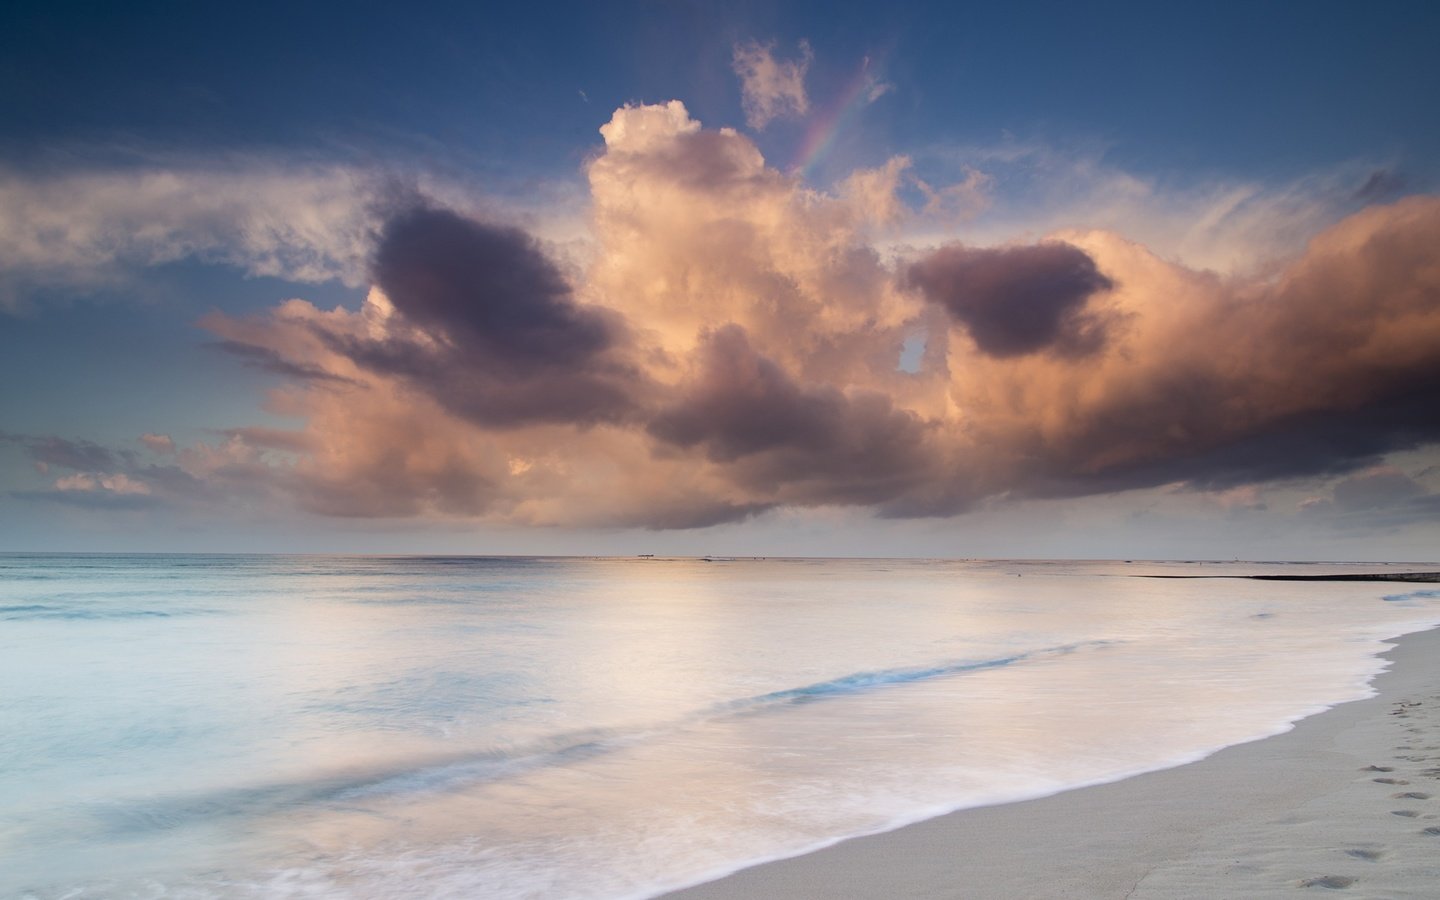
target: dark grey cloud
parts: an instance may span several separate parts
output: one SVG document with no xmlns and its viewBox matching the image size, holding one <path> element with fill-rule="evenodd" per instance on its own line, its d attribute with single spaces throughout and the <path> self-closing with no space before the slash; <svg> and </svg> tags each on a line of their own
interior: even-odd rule
<svg viewBox="0 0 1440 900">
<path fill-rule="evenodd" d="M 643 379 L 625 357 L 627 331 L 621 318 L 609 311 L 578 304 L 560 271 L 530 236 L 517 229 L 475 221 L 446 210 L 418 204 L 391 215 L 380 232 L 372 266 L 373 277 L 411 331 L 399 328 L 383 339 L 361 338 L 315 326 L 322 341 L 368 370 L 400 377 L 456 414 L 486 426 L 509 427 L 539 422 L 592 423 L 617 420 L 631 413 Z"/>
<path fill-rule="evenodd" d="M 910 489 L 930 474 L 925 455 L 926 426 L 914 413 L 898 408 L 883 394 L 865 391 L 848 394 L 828 385 L 799 385 L 778 364 L 754 351 L 743 327 L 731 324 L 709 333 L 701 346 L 694 378 L 680 390 L 680 395 L 648 423 L 649 434 L 670 446 L 700 450 L 709 461 L 726 465 L 728 476 L 749 489 L 775 493 L 779 497 L 813 503 L 872 503 L 890 499 Z"/>
<path fill-rule="evenodd" d="M 130 463 L 134 456 L 127 451 L 114 451 L 89 441 L 76 441 L 54 436 L 33 436 L 0 432 L 0 440 L 21 447 L 32 460 L 46 465 L 81 471 L 116 470 Z"/>
<path fill-rule="evenodd" d="M 520 371 L 551 366 L 570 366 L 604 350 L 615 342 L 613 323 L 597 312 L 576 306 L 568 283 L 531 237 L 518 229 L 482 223 L 443 209 L 419 206 L 393 214 L 382 228 L 372 264 L 373 279 L 406 318 L 429 331 L 441 333 L 468 353 L 483 356 Z"/>
<path fill-rule="evenodd" d="M 1223 384 L 1190 393 L 1166 387 L 1144 401 L 1116 409 L 1107 417 L 1088 422 L 1085 432 L 1064 443 L 1048 445 L 1036 440 L 1017 453 L 1028 464 L 1011 489 L 1019 495 L 1043 497 L 1086 496 L 1182 482 L 1195 490 L 1220 491 L 1245 485 L 1347 475 L 1380 464 L 1388 453 L 1414 449 L 1440 442 L 1440 349 L 1430 370 L 1414 372 L 1414 383 L 1393 386 L 1358 408 L 1314 410 L 1267 419 L 1239 432 L 1227 418 L 1231 408 L 1220 400 Z M 1114 447 L 1145 447 L 1144 454 L 1105 466 L 1090 463 Z"/>
<path fill-rule="evenodd" d="M 1084 309 L 1091 296 L 1114 286 L 1083 250 L 1060 241 L 1026 246 L 986 249 L 949 244 L 912 264 L 907 272 L 910 284 L 920 289 L 928 300 L 945 308 L 966 329 L 981 352 L 997 357 L 1012 357 L 1048 350 L 1077 354 L 1095 351 L 1105 340 L 1105 321 Z"/>
</svg>

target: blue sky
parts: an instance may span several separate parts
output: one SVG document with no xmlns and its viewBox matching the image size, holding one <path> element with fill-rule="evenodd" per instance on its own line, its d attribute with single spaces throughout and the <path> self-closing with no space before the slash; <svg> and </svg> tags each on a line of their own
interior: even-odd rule
<svg viewBox="0 0 1440 900">
<path fill-rule="evenodd" d="M 11 4 L 0 22 L 0 384 L 0 547 L 11 549 L 225 549 L 490 552 L 690 552 L 1060 556 L 1423 557 L 1440 530 L 1436 444 L 1439 296 L 1423 261 L 1440 158 L 1440 123 L 1427 110 L 1440 85 L 1433 4 L 644 4 L 412 5 Z M 919 362 L 891 365 L 904 345 L 928 348 Z"/>
</svg>

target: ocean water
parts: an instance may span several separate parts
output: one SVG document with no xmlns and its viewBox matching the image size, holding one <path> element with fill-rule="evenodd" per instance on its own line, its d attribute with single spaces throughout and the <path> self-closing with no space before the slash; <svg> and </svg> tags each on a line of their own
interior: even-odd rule
<svg viewBox="0 0 1440 900">
<path fill-rule="evenodd" d="M 966 807 L 1021 800 L 1195 760 L 1225 746 L 1284 731 L 1294 720 L 1367 694 L 1387 638 L 1440 624 L 1440 593 L 1423 585 L 1150 579 L 1135 575 L 1326 571 L 1323 566 L 880 560 L 737 560 L 27 555 L 0 555 L 0 898 L 267 897 L 645 898 L 752 864 Z"/>
</svg>

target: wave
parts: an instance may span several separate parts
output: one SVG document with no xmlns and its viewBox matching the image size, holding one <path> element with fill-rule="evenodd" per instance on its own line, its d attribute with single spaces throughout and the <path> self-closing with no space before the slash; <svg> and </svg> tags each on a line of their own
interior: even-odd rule
<svg viewBox="0 0 1440 900">
<path fill-rule="evenodd" d="M 1115 642 L 1100 640 L 1065 645 L 985 660 L 949 662 L 929 666 L 858 672 L 806 686 L 777 691 L 720 704 L 712 708 L 716 712 L 740 711 L 787 703 L 804 703 L 844 695 L 938 679 L 970 672 L 1001 667 L 1036 658 L 1065 655 L 1082 649 L 1107 645 Z"/>
<path fill-rule="evenodd" d="M 180 797 L 149 799 L 142 802 L 121 801 L 88 807 L 90 813 L 109 833 L 166 830 L 206 820 L 270 813 L 293 807 L 320 804 L 348 805 L 359 801 L 435 792 L 511 777 L 546 767 L 575 763 L 725 718 L 769 714 L 794 705 L 841 700 L 841 698 L 1015 665 L 1116 643 L 1112 641 L 1088 641 L 979 660 L 953 661 L 924 666 L 857 672 L 811 684 L 718 703 L 675 719 L 640 727 L 582 729 L 561 733 L 513 748 L 490 748 L 402 767 L 349 773 L 307 781 L 244 787 Z"/>
<path fill-rule="evenodd" d="M 1418 590 L 1400 594 L 1384 596 L 1382 599 L 1387 602 L 1404 602 L 1416 600 L 1433 599 L 1440 598 L 1440 590 L 1430 589 L 1428 590 Z"/>
</svg>

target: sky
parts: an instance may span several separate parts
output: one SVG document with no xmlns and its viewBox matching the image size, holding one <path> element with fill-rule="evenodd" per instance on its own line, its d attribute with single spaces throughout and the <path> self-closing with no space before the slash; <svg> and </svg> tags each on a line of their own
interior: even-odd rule
<svg viewBox="0 0 1440 900">
<path fill-rule="evenodd" d="M 1440 540 L 1440 155 L 1439 7 L 1428 3 L 711 3 L 655 0 L 608 4 L 7 4 L 0 14 L 0 550 L 1434 560 Z"/>
</svg>

